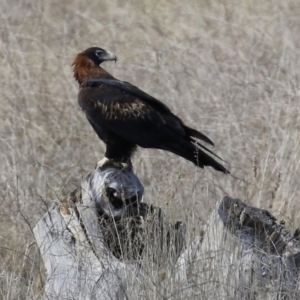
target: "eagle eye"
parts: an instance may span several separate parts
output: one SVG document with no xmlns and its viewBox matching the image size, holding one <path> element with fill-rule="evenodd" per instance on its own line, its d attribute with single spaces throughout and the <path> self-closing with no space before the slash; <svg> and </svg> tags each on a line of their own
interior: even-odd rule
<svg viewBox="0 0 300 300">
<path fill-rule="evenodd" d="M 103 53 L 104 51 L 100 49 L 99 49 L 95 51 L 96 56 L 100 57 Z"/>
</svg>

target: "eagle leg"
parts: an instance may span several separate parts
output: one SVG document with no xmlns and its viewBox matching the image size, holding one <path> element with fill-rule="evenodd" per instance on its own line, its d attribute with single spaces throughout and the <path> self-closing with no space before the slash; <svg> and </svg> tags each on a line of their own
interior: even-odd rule
<svg viewBox="0 0 300 300">
<path fill-rule="evenodd" d="M 130 167 L 130 163 L 127 163 L 115 161 L 106 157 L 105 157 L 99 161 L 96 166 L 96 169 L 100 169 L 104 168 L 104 167 L 109 165 L 119 169 L 126 169 Z"/>
</svg>

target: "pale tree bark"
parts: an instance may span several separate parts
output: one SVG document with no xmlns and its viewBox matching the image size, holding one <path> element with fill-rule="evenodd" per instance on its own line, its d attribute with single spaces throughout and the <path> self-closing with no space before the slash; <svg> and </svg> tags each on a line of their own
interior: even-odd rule
<svg viewBox="0 0 300 300">
<path fill-rule="evenodd" d="M 132 201 L 132 215 L 142 199 L 143 188 L 136 176 L 129 170 L 122 171 L 112 168 L 108 168 L 102 171 L 94 171 L 82 180 L 81 187 L 66 197 L 60 207 L 53 207 L 48 211 L 34 229 L 34 234 L 47 270 L 47 280 L 45 288 L 45 299 L 126 299 L 125 285 L 131 276 L 139 276 L 140 268 L 137 263 L 124 263 L 115 258 L 104 243 L 102 230 L 98 223 L 99 212 L 108 216 L 121 217 L 127 213 L 126 207 L 121 205 L 122 201 Z"/>
<path fill-rule="evenodd" d="M 298 231 L 294 236 L 267 211 L 251 207 L 239 200 L 225 197 L 218 203 L 209 220 L 203 240 L 198 237 L 188 245 L 184 244 L 185 227 L 180 221 L 173 225 L 165 221 L 163 212 L 159 209 L 143 203 L 143 186 L 130 169 L 122 170 L 110 166 L 90 173 L 82 181 L 80 187 L 68 195 L 61 204 L 50 209 L 33 229 L 47 271 L 44 299 L 140 299 L 141 294 L 146 299 L 296 299 L 300 299 L 298 292 L 299 286 L 298 274 L 300 262 Z M 167 260 L 173 267 L 161 272 L 160 266 Z"/>
<path fill-rule="evenodd" d="M 268 211 L 249 206 L 238 199 L 233 199 L 227 196 L 218 203 L 209 220 L 203 241 L 196 239 L 185 251 L 182 256 L 186 263 L 184 268 L 189 274 L 189 285 L 199 287 L 199 299 L 264 299 L 300 299 L 298 274 L 300 263 L 300 246 L 298 236 L 290 233 L 285 227 L 283 222 L 278 224 L 273 216 Z"/>
</svg>

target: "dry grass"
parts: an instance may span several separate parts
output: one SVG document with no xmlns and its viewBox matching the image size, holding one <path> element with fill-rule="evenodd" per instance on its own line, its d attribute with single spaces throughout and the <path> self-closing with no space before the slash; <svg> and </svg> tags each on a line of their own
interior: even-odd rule
<svg viewBox="0 0 300 300">
<path fill-rule="evenodd" d="M 51 204 L 60 199 L 77 185 L 81 177 L 92 170 L 97 160 L 103 156 L 103 147 L 77 105 L 76 95 L 77 89 L 70 66 L 76 53 L 92 45 L 103 47 L 116 53 L 119 59 L 116 65 L 107 63 L 105 67 L 118 78 L 131 82 L 163 101 L 188 124 L 208 135 L 216 144 L 215 151 L 223 157 L 234 176 L 225 176 L 210 170 L 198 170 L 192 164 L 165 152 L 148 150 L 138 151 L 134 159 L 134 167 L 145 187 L 145 201 L 160 205 L 170 217 L 186 221 L 188 225 L 188 238 L 198 235 L 210 212 L 221 195 L 228 194 L 262 208 L 270 209 L 275 215 L 286 219 L 291 228 L 299 226 L 299 164 L 300 158 L 299 103 L 300 35 L 299 2 L 295 0 L 239 1 L 179 0 L 125 1 L 66 0 L 34 1 L 21 0 L 17 1 L 0 0 L 1 9 L 0 46 L 1 97 L 0 156 L 0 202 L 1 208 L 0 229 L 0 299 L 31 299 L 37 295 L 41 285 L 39 281 L 40 267 L 32 241 L 31 229 Z"/>
</svg>

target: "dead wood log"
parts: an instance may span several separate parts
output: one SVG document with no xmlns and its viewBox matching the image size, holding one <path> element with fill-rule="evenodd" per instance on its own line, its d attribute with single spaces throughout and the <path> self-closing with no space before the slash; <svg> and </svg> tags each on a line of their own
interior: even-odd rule
<svg viewBox="0 0 300 300">
<path fill-rule="evenodd" d="M 208 223 L 206 232 L 202 244 L 198 238 L 191 244 L 181 256 L 181 260 L 189 263 L 184 264 L 183 270 L 187 272 L 189 285 L 202 287 L 199 299 L 257 299 L 300 299 L 298 274 L 300 265 L 300 246 L 298 238 L 286 229 L 283 222 L 278 223 L 274 217 L 268 211 L 249 206 L 238 199 L 233 199 L 226 196 L 218 204 L 216 209 L 212 214 Z"/>
<path fill-rule="evenodd" d="M 82 180 L 81 186 L 65 198 L 61 205 L 53 207 L 47 212 L 34 229 L 34 234 L 47 270 L 47 278 L 44 299 L 126 299 L 125 280 L 130 282 L 130 277 L 136 278 L 141 270 L 138 263 L 124 263 L 116 258 L 108 249 L 105 244 L 103 233 L 99 224 L 99 214 L 115 218 L 120 218 L 126 214 L 137 216 L 137 209 L 139 209 L 143 193 L 143 187 L 137 177 L 129 170 L 120 170 L 109 167 L 101 171 L 97 170 L 91 173 Z"/>
<path fill-rule="evenodd" d="M 225 197 L 218 203 L 209 220 L 203 241 L 198 237 L 184 249 L 185 226 L 179 222 L 173 225 L 164 220 L 164 215 L 161 209 L 150 206 L 142 202 L 143 187 L 131 170 L 123 170 L 109 167 L 91 173 L 82 180 L 81 186 L 65 198 L 60 205 L 50 208 L 34 229 L 34 234 L 47 270 L 47 278 L 44 299 L 139 299 L 141 292 L 160 296 L 156 299 L 236 299 L 258 300 L 267 299 L 300 299 L 298 274 L 300 265 L 299 234 L 292 234 L 267 211 L 252 207 L 237 199 Z M 172 268 L 162 270 L 158 268 L 167 261 Z M 145 261 L 156 270 L 145 270 L 143 265 Z M 157 271 L 157 282 L 152 275 Z"/>
<path fill-rule="evenodd" d="M 159 263 L 159 259 L 166 259 L 166 255 L 161 255 L 167 251 L 173 254 L 173 259 L 177 258 L 183 247 L 183 226 L 179 222 L 172 226 L 165 222 L 161 210 L 142 202 L 143 187 L 137 177 L 128 169 L 122 171 L 112 167 L 108 167 L 102 170 L 96 170 L 85 177 L 81 182 L 81 186 L 67 196 L 60 205 L 52 208 L 47 212 L 34 229 L 34 234 L 47 270 L 47 278 L 44 297 L 48 299 L 128 299 L 127 286 L 137 288 L 137 282 L 143 275 L 139 260 L 144 256 L 152 257 L 154 252 L 159 252 L 152 259 Z M 147 284 L 151 290 L 151 279 Z M 150 244 L 155 245 L 152 249 Z"/>
</svg>

